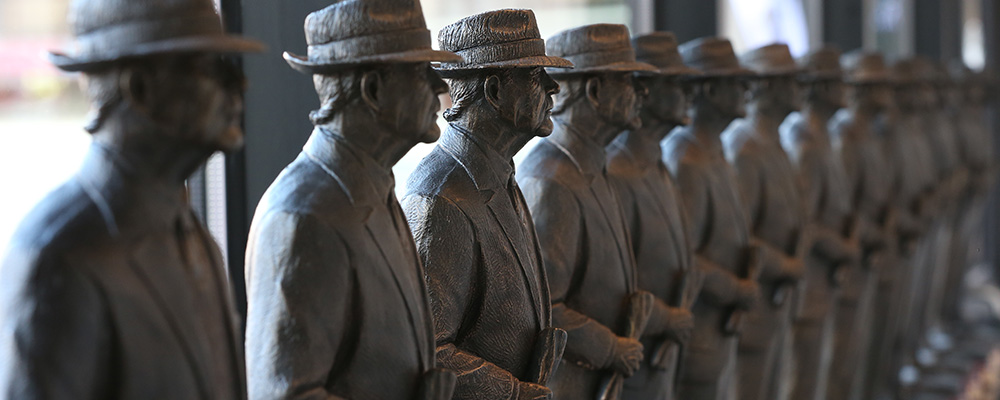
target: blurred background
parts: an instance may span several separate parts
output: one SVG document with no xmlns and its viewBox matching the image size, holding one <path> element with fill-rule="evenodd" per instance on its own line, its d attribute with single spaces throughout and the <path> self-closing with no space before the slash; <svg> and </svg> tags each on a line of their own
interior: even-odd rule
<svg viewBox="0 0 1000 400">
<path fill-rule="evenodd" d="M 624 23 L 635 33 L 663 30 L 674 31 L 682 42 L 702 36 L 719 35 L 731 38 L 738 53 L 773 42 L 787 42 L 797 56 L 827 42 L 848 50 L 860 47 L 882 51 L 891 59 L 919 53 L 943 61 L 961 59 L 977 70 L 998 59 L 996 23 L 1000 18 L 1000 0 L 450 0 L 422 0 L 428 27 L 432 32 L 467 15 L 498 8 L 530 8 L 535 10 L 543 38 L 564 29 L 596 22 Z M 217 155 L 189 182 L 193 204 L 213 232 L 227 256 L 238 295 L 242 295 L 242 258 L 247 231 L 258 199 L 280 170 L 295 157 L 312 129 L 306 115 L 318 105 L 310 79 L 289 69 L 280 56 L 282 51 L 306 52 L 302 25 L 305 15 L 332 3 L 328 0 L 219 0 L 228 28 L 266 42 L 270 49 L 264 54 L 246 56 L 242 63 L 250 80 L 245 121 L 247 137 L 245 150 L 229 156 Z M 0 0 L 0 177 L 4 194 L 0 203 L 0 246 L 5 245 L 20 220 L 41 197 L 71 176 L 78 167 L 91 139 L 81 128 L 87 110 L 74 75 L 59 72 L 46 61 L 45 51 L 63 46 L 70 37 L 65 17 L 69 0 Z M 400 192 L 414 166 L 430 149 L 429 144 L 416 147 L 394 170 Z"/>
</svg>

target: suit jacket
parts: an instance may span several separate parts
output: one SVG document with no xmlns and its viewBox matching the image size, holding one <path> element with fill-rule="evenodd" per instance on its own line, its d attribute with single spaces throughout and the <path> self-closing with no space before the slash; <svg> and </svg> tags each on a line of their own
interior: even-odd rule
<svg viewBox="0 0 1000 400">
<path fill-rule="evenodd" d="M 407 226 L 392 191 L 392 174 L 323 129 L 316 129 L 298 157 L 279 175 L 259 204 L 251 230 L 247 253 L 248 318 L 246 340 L 248 352 L 247 363 L 250 397 L 254 399 L 290 398 L 411 399 L 421 386 L 421 377 L 434 366 L 431 318 L 420 266 Z"/>
<path fill-rule="evenodd" d="M 194 221 L 183 190 L 173 191 L 133 175 L 120 155 L 95 143 L 78 175 L 47 196 L 26 218 L 11 241 L 0 275 L 0 398 L 21 399 L 210 399 L 245 398 L 240 335 L 220 253 L 206 231 Z"/>
<path fill-rule="evenodd" d="M 793 114 L 789 119 L 789 128 L 782 132 L 783 146 L 788 153 L 795 169 L 810 225 L 813 247 L 807 256 L 805 278 L 807 287 L 800 319 L 814 323 L 823 322 L 833 311 L 835 306 L 836 290 L 832 280 L 834 271 L 841 264 L 844 250 L 839 242 L 848 238 L 853 227 L 852 212 L 845 174 L 840 158 L 833 151 L 825 122 L 819 124 L 811 123 L 800 114 Z"/>
<path fill-rule="evenodd" d="M 562 130 L 543 140 L 531 150 L 518 172 L 517 180 L 523 189 L 539 236 L 545 268 L 548 274 L 552 299 L 553 325 L 569 332 L 563 361 L 553 378 L 552 387 L 556 398 L 581 399 L 594 396 L 601 378 L 610 372 L 617 335 L 624 335 L 625 313 L 630 295 L 635 291 L 635 266 L 626 226 L 619 201 L 608 181 L 604 171 L 605 156 L 603 147 L 584 138 L 570 138 L 574 133 Z"/>
<path fill-rule="evenodd" d="M 726 292 L 735 292 L 735 279 L 741 276 L 746 266 L 747 250 L 750 245 L 745 216 L 739 196 L 735 173 L 724 157 L 721 141 L 714 143 L 714 147 L 704 146 L 696 141 L 689 126 L 670 134 L 662 144 L 664 161 L 677 183 L 690 224 L 689 238 L 695 251 L 697 263 L 705 272 L 705 286 L 693 308 L 695 327 L 685 360 L 686 368 L 681 396 L 685 395 L 685 391 L 708 387 L 713 396 L 723 394 L 730 383 L 736 357 L 736 336 L 726 334 L 722 329 L 731 313 L 735 298 L 721 296 Z"/>
<path fill-rule="evenodd" d="M 548 285 L 542 265 L 534 229 L 518 187 L 512 178 L 513 168 L 511 162 L 489 148 L 478 144 L 470 134 L 453 127 L 447 130 L 431 153 L 420 163 L 411 177 L 403 201 L 421 258 L 426 268 L 436 330 L 437 359 L 441 366 L 456 371 L 459 375 L 455 399 L 509 399 L 517 395 L 519 381 L 530 381 L 529 372 L 538 367 L 531 365 L 538 332 L 551 325 Z"/>
<path fill-rule="evenodd" d="M 693 252 L 688 240 L 687 225 L 680 197 L 666 167 L 662 162 L 660 148 L 656 146 L 636 152 L 617 140 L 608 147 L 608 174 L 622 205 L 631 238 L 632 248 L 636 261 L 638 287 L 653 294 L 656 298 L 653 315 L 646 331 L 651 333 L 643 338 L 645 356 L 642 368 L 626 381 L 625 388 L 626 398 L 645 399 L 673 399 L 676 373 L 680 357 L 665 362 L 661 367 L 651 365 L 655 354 L 667 339 L 663 332 L 668 324 L 669 314 L 669 304 L 678 305 L 677 300 L 683 295 L 682 278 L 694 268 Z"/>
</svg>

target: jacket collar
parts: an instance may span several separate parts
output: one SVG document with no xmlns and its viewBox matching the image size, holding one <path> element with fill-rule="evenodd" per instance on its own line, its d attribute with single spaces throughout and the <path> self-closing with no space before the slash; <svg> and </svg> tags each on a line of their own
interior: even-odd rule
<svg viewBox="0 0 1000 400">
<path fill-rule="evenodd" d="M 605 148 L 599 143 L 590 138 L 577 134 L 574 129 L 570 126 L 562 124 L 557 124 L 557 129 L 546 139 L 558 148 L 568 156 L 582 174 L 591 177 L 603 173 L 606 160 L 606 155 Z"/>
<path fill-rule="evenodd" d="M 384 205 L 392 193 L 395 183 L 391 170 L 378 165 L 373 158 L 363 152 L 358 150 L 345 140 L 322 128 L 316 127 L 302 150 L 309 159 L 318 164 L 342 186 L 353 205 L 358 206 Z"/>
<path fill-rule="evenodd" d="M 494 191 L 501 188 L 506 188 L 515 170 L 512 161 L 502 156 L 496 151 L 478 139 L 471 133 L 454 125 L 449 125 L 439 142 L 442 149 L 451 155 L 467 172 L 479 191 Z"/>
</svg>

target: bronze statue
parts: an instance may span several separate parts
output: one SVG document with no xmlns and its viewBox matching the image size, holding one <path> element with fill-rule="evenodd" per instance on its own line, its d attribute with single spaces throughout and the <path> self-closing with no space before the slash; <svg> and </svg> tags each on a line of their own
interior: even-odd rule
<svg viewBox="0 0 1000 400">
<path fill-rule="evenodd" d="M 807 220 L 806 231 L 810 242 L 805 253 L 805 291 L 801 293 L 802 309 L 794 322 L 794 337 L 796 376 L 790 399 L 815 400 L 825 398 L 831 361 L 833 356 L 834 325 L 840 280 L 844 270 L 857 265 L 860 255 L 858 226 L 854 221 L 844 169 L 839 156 L 832 150 L 828 122 L 839 109 L 845 106 L 843 84 L 839 50 L 825 46 L 798 60 L 802 69 L 798 79 L 803 83 L 804 101 L 802 112 L 791 115 L 781 133 L 783 145 L 792 163 L 799 182 Z"/>
<path fill-rule="evenodd" d="M 637 128 L 640 123 L 636 101 L 644 90 L 636 87 L 631 73 L 641 71 L 654 72 L 656 67 L 636 61 L 627 29 L 624 25 L 595 24 L 564 31 L 548 39 L 545 47 L 549 54 L 569 59 L 576 66 L 572 71 L 549 70 L 561 85 L 553 108 L 554 132 L 531 150 L 517 174 L 517 180 L 523 189 L 537 231 L 551 292 L 553 325 L 569 332 L 563 360 L 551 382 L 555 399 L 617 398 L 621 390 L 621 378 L 632 375 L 640 366 L 644 350 L 638 339 L 650 316 L 652 304 L 648 292 L 636 291 L 636 270 L 629 237 L 621 206 L 605 172 L 605 148 L 624 128 Z"/>
<path fill-rule="evenodd" d="M 447 86 L 431 68 L 429 61 L 459 61 L 462 57 L 450 52 L 432 50 L 420 5 L 416 0 L 344 0 L 309 15 L 304 22 L 309 56 L 283 54 L 290 67 L 312 77 L 322 106 L 309 115 L 316 128 L 300 154 L 272 184 L 257 207 L 247 249 L 248 314 L 246 339 L 249 392 L 251 399 L 302 398 L 369 399 L 450 399 L 456 374 L 435 368 L 433 325 L 420 262 L 404 216 L 394 194 L 391 168 L 414 144 L 437 140 L 438 95 L 447 92 Z"/>
<path fill-rule="evenodd" d="M 69 15 L 77 39 L 73 51 L 51 54 L 53 64 L 65 71 L 82 72 L 93 111 L 85 128 L 94 139 L 81 171 L 49 195 L 26 217 L 13 237 L 2 265 L 0 308 L 0 397 L 15 399 L 101 399 L 105 398 L 220 399 L 245 399 L 243 357 L 238 324 L 221 255 L 207 230 L 196 219 L 187 200 L 185 181 L 213 152 L 236 150 L 242 145 L 241 117 L 244 80 L 239 70 L 218 54 L 263 50 L 260 43 L 225 33 L 211 0 L 164 0 L 135 3 L 101 0 L 76 0 Z"/>
<path fill-rule="evenodd" d="M 558 85 L 546 74 L 544 67 L 571 67 L 566 59 L 546 56 L 532 10 L 499 10 L 467 17 L 442 29 L 438 35 L 442 48 L 461 54 L 465 61 L 441 63 L 439 71 L 450 80 L 453 106 L 443 114 L 450 125 L 439 142 L 411 176 L 403 204 L 426 270 L 435 325 L 436 358 L 441 366 L 457 372 L 459 377 L 454 399 L 544 399 L 552 396 L 545 384 L 560 359 L 567 333 L 551 327 L 548 284 L 530 215 L 514 176 L 512 156 L 534 137 L 548 135 L 553 128 L 548 114 Z"/>
<path fill-rule="evenodd" d="M 649 63 L 659 69 L 655 73 L 639 75 L 635 78 L 651 92 L 641 103 L 641 127 L 625 131 L 607 147 L 607 168 L 609 179 L 621 202 L 636 261 L 637 287 L 656 296 L 654 310 L 641 341 L 644 348 L 644 361 L 634 375 L 625 381 L 623 399 L 672 400 L 676 393 L 676 377 L 679 372 L 682 349 L 687 343 L 693 328 L 693 319 L 690 309 L 700 290 L 701 274 L 694 267 L 693 250 L 688 241 L 688 229 L 678 192 L 663 162 L 659 143 L 674 127 L 688 124 L 687 111 L 689 104 L 682 79 L 699 72 L 684 65 L 678 52 L 676 38 L 671 32 L 656 32 L 632 38 L 638 61 Z"/>
<path fill-rule="evenodd" d="M 880 54 L 855 51 L 842 56 L 842 65 L 846 72 L 848 87 L 848 107 L 837 114 L 831 122 L 834 147 L 839 154 L 846 173 L 848 193 L 857 224 L 862 252 L 862 262 L 845 269 L 836 313 L 834 354 L 827 391 L 828 398 L 851 399 L 859 395 L 866 370 L 864 366 L 872 332 L 872 320 L 879 275 L 879 267 L 885 263 L 888 241 L 891 237 L 890 188 L 891 166 L 885 159 L 882 140 L 877 136 L 877 118 L 890 104 L 891 100 L 886 68 Z"/>
<path fill-rule="evenodd" d="M 739 384 L 740 400 L 776 399 L 779 395 L 770 391 L 789 387 L 791 371 L 780 368 L 792 341 L 792 291 L 803 274 L 803 264 L 808 242 L 804 236 L 805 217 L 797 179 L 792 165 L 781 144 L 779 127 L 788 115 L 799 108 L 799 92 L 796 77 L 799 69 L 786 44 L 772 44 L 750 51 L 741 57 L 742 65 L 756 73 L 749 81 L 747 117 L 732 124 L 722 136 L 726 157 L 734 167 L 744 209 L 750 228 L 751 242 L 758 248 L 761 261 L 759 282 L 766 301 L 749 313 L 739 339 Z"/>
<path fill-rule="evenodd" d="M 756 280 L 760 272 L 755 251 L 751 246 L 745 216 L 739 196 L 735 173 L 725 158 L 720 135 L 733 120 L 745 116 L 743 78 L 753 76 L 753 72 L 741 67 L 728 40 L 719 38 L 701 38 L 679 46 L 685 63 L 704 73 L 693 81 L 691 124 L 672 133 L 662 145 L 664 160 L 678 186 L 690 226 L 689 239 L 695 250 L 696 263 L 705 275 L 704 289 L 692 309 L 695 320 L 695 328 L 683 362 L 684 368 L 678 398 L 696 400 L 734 399 L 737 391 L 737 344 L 741 321 L 758 300 L 760 290 Z"/>
</svg>

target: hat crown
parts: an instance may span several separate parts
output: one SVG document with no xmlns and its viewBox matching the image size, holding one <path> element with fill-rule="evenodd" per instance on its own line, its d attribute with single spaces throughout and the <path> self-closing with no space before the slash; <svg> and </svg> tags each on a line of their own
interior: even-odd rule
<svg viewBox="0 0 1000 400">
<path fill-rule="evenodd" d="M 514 9 L 504 9 L 473 15 L 462 19 L 441 29 L 439 33 L 439 42 L 442 49 L 456 52 L 478 47 L 501 43 L 513 42 L 530 39 L 541 39 L 534 13 L 530 10 Z"/>
<path fill-rule="evenodd" d="M 426 29 L 426 24 L 419 1 L 415 0 L 341 0 L 320 10 L 312 12 L 306 17 L 304 27 L 307 44 L 312 45 L 324 44 L 356 37 L 369 36 L 387 32 Z"/>
<path fill-rule="evenodd" d="M 846 80 L 858 82 L 868 82 L 880 80 L 884 80 L 888 78 L 888 70 L 883 57 L 880 53 L 855 50 L 845 54 L 841 58 L 841 66 L 845 72 Z"/>
<path fill-rule="evenodd" d="M 546 51 L 550 54 L 556 56 L 573 56 L 583 54 L 631 49 L 631 42 L 627 27 L 620 24 L 593 24 L 563 31 L 549 38 L 546 42 Z"/>
<path fill-rule="evenodd" d="M 775 43 L 752 50 L 744 54 L 740 58 L 741 64 L 759 74 L 789 74 L 797 72 L 798 66 L 793 57 L 788 46 L 782 43 Z"/>
<path fill-rule="evenodd" d="M 133 23 L 143 23 L 153 20 L 187 19 L 189 18 L 214 17 L 216 25 L 213 29 L 222 32 L 222 26 L 214 5 L 211 0 L 145 0 L 141 1 L 129 0 L 74 0 L 70 7 L 68 18 L 75 35 L 79 36 L 111 27 Z"/>
<path fill-rule="evenodd" d="M 687 42 L 679 46 L 679 51 L 685 64 L 709 74 L 735 69 L 740 67 L 739 62 L 736 56 L 731 43 L 728 39 L 716 37 L 704 37 Z"/>
<path fill-rule="evenodd" d="M 804 56 L 799 59 L 799 64 L 805 71 L 808 75 L 817 76 L 839 77 L 843 72 L 841 68 L 840 61 L 842 53 L 837 47 L 827 46 L 816 50 Z"/>
</svg>

